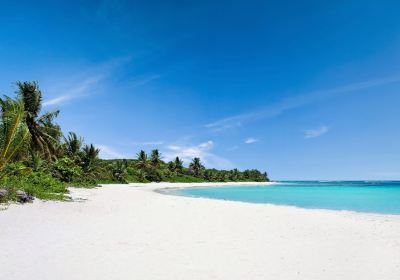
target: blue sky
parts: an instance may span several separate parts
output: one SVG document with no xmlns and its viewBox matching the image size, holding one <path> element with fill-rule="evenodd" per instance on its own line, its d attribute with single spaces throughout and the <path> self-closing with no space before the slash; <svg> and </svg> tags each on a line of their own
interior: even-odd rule
<svg viewBox="0 0 400 280">
<path fill-rule="evenodd" d="M 0 93 L 10 95 L 15 91 L 14 82 L 18 80 L 38 80 L 45 97 L 45 110 L 62 109 L 58 120 L 65 132 L 74 131 L 100 147 L 104 158 L 124 157 L 133 158 L 139 149 L 160 149 L 166 160 L 178 154 L 186 160 L 199 155 L 208 167 L 227 168 L 257 168 L 267 171 L 272 179 L 400 179 L 400 51 L 400 36 L 399 3 L 395 1 L 363 1 L 0 1 Z"/>
</svg>

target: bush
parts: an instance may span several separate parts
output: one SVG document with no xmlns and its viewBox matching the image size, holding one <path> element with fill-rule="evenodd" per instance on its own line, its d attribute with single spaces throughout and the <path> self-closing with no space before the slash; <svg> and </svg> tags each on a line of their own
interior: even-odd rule
<svg viewBox="0 0 400 280">
<path fill-rule="evenodd" d="M 64 182 L 71 182 L 75 179 L 77 179 L 81 176 L 82 172 L 82 171 L 81 167 L 77 166 L 74 160 L 71 159 L 67 157 L 63 157 L 63 158 L 58 159 L 51 165 L 52 175 L 60 180 Z"/>
<path fill-rule="evenodd" d="M 122 161 L 115 161 L 111 166 L 111 170 L 113 182 L 114 181 L 122 183 L 126 183 L 127 181 L 127 174 L 128 176 L 126 162 Z"/>
<path fill-rule="evenodd" d="M 163 179 L 161 174 L 158 170 L 154 169 L 150 169 L 146 171 L 145 176 L 146 180 L 150 181 L 151 182 L 161 182 Z"/>
<path fill-rule="evenodd" d="M 37 173 L 33 173 L 26 178 L 28 182 L 23 188 L 27 193 L 39 198 L 44 199 L 60 199 L 64 197 L 64 194 L 68 192 L 66 185 L 61 182 L 49 174 L 39 172 Z"/>
<path fill-rule="evenodd" d="M 8 199 L 15 200 L 15 194 L 16 190 L 22 190 L 31 195 L 38 198 L 43 199 L 58 199 L 64 199 L 64 195 L 68 192 L 66 186 L 61 182 L 49 174 L 38 172 L 36 173 L 32 173 L 26 176 L 6 176 L 1 179 L 1 185 L 5 187 L 9 192 Z"/>
<path fill-rule="evenodd" d="M 183 183 L 190 183 L 205 182 L 205 180 L 201 178 L 196 177 L 187 175 L 180 175 L 176 176 L 170 177 L 168 181 L 170 182 Z"/>
<path fill-rule="evenodd" d="M 11 163 L 7 165 L 1 170 L 0 175 L 1 178 L 8 176 L 21 176 L 30 174 L 32 171 L 33 170 L 21 163 L 15 162 L 16 163 Z"/>
</svg>

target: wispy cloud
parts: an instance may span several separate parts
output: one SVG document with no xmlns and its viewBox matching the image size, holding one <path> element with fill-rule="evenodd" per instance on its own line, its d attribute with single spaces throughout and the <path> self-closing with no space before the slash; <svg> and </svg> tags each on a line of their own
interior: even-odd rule
<svg viewBox="0 0 400 280">
<path fill-rule="evenodd" d="M 172 160 L 177 156 L 183 160 L 185 164 L 189 164 L 194 157 L 199 157 L 207 167 L 212 167 L 225 169 L 229 169 L 233 168 L 233 164 L 228 160 L 222 157 L 218 156 L 211 152 L 211 151 L 214 146 L 214 141 L 208 141 L 197 145 L 170 145 L 165 148 L 167 149 L 164 153 L 165 158 L 167 161 Z"/>
<path fill-rule="evenodd" d="M 145 141 L 143 142 L 133 142 L 130 144 L 137 146 L 159 146 L 164 144 L 164 141 Z"/>
<path fill-rule="evenodd" d="M 228 148 L 227 147 L 226 151 L 233 151 L 239 149 L 239 147 L 237 146 L 233 146 Z"/>
<path fill-rule="evenodd" d="M 253 111 L 248 113 L 240 114 L 221 119 L 211 123 L 206 124 L 205 127 L 215 132 L 242 126 L 243 124 L 261 119 L 276 117 L 286 111 L 318 101 L 334 95 L 343 94 L 360 91 L 360 90 L 387 84 L 398 82 L 400 81 L 400 76 L 387 78 L 351 84 L 341 87 L 310 92 L 305 94 L 293 97 L 287 98 L 277 103 L 259 110 Z"/>
<path fill-rule="evenodd" d="M 94 145 L 100 149 L 100 152 L 99 157 L 103 159 L 116 159 L 127 158 L 126 156 L 116 151 L 112 148 L 108 146 L 104 145 L 96 144 L 97 145 Z"/>
<path fill-rule="evenodd" d="M 246 144 L 252 144 L 260 141 L 258 140 L 260 139 L 253 138 L 251 137 L 244 140 L 245 145 Z"/>
<path fill-rule="evenodd" d="M 76 99 L 82 98 L 90 95 L 99 90 L 100 86 L 102 86 L 106 79 L 110 77 L 113 72 L 119 67 L 131 61 L 131 57 L 122 57 L 113 59 L 104 63 L 99 64 L 94 67 L 86 69 L 79 74 L 80 78 L 76 77 L 67 81 L 57 82 L 57 85 L 52 87 L 55 88 L 49 92 L 57 90 L 57 95 L 43 102 L 43 106 L 48 106 L 61 105 Z M 68 85 L 63 87 L 63 83 L 64 84 Z"/>
<path fill-rule="evenodd" d="M 311 129 L 304 131 L 304 138 L 306 139 L 313 138 L 321 136 L 325 134 L 329 131 L 329 127 L 328 127 L 324 125 L 316 129 Z"/>
<path fill-rule="evenodd" d="M 90 77 L 83 80 L 73 87 L 68 89 L 63 93 L 59 96 L 45 101 L 43 102 L 43 106 L 58 105 L 63 104 L 74 99 L 81 98 L 88 95 L 90 90 L 98 84 L 104 77 L 105 76 L 99 75 L 91 77 Z"/>
<path fill-rule="evenodd" d="M 48 100 L 43 102 L 43 106 L 58 105 L 66 102 L 73 98 L 72 97 L 72 96 L 67 95 L 63 95 L 52 99 L 48 99 Z"/>
<path fill-rule="evenodd" d="M 143 75 L 137 76 L 133 78 L 129 81 L 127 83 L 128 87 L 134 88 L 135 87 L 143 86 L 151 82 L 160 78 L 162 76 L 158 74 L 146 74 L 148 75 Z"/>
</svg>

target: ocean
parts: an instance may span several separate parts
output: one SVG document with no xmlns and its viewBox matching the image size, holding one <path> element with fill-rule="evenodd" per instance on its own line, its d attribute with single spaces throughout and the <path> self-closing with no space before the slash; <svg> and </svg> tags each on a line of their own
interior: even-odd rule
<svg viewBox="0 0 400 280">
<path fill-rule="evenodd" d="M 187 188 L 177 189 L 173 191 L 174 194 L 194 197 L 198 197 L 257 203 L 266 203 L 270 204 L 295 206 L 305 208 L 321 209 L 344 210 L 373 213 L 394 214 L 400 214 L 400 181 L 280 181 L 270 185 L 261 184 L 256 186 L 232 186 Z"/>
</svg>

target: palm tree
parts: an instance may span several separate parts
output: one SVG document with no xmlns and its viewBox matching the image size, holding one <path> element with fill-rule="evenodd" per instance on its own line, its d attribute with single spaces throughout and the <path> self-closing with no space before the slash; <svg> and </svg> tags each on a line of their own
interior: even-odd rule
<svg viewBox="0 0 400 280">
<path fill-rule="evenodd" d="M 204 175 L 204 179 L 208 181 L 212 181 L 212 171 L 210 169 L 206 169 L 208 170 L 205 170 Z"/>
<path fill-rule="evenodd" d="M 137 154 L 138 159 L 137 157 L 136 167 L 141 170 L 144 170 L 148 168 L 149 166 L 146 152 L 142 150 Z"/>
<path fill-rule="evenodd" d="M 42 158 L 38 152 L 31 149 L 29 149 L 29 157 L 27 162 L 26 165 L 32 168 L 32 170 L 36 172 L 40 170 L 42 167 L 44 162 Z"/>
<path fill-rule="evenodd" d="M 167 168 L 164 172 L 165 177 L 168 178 L 173 177 L 177 175 L 174 168 L 174 164 L 173 161 L 169 161 L 167 164 Z"/>
<path fill-rule="evenodd" d="M 31 136 L 31 141 L 30 146 L 32 150 L 40 152 L 45 158 L 50 159 L 54 153 L 60 141 L 62 135 L 60 127 L 52 122 L 58 116 L 59 112 L 58 110 L 44 113 L 42 116 L 39 116 L 42 105 L 42 95 L 37 82 L 33 81 L 31 82 L 17 82 L 18 92 L 18 96 L 22 100 L 26 114 L 25 121 Z"/>
<path fill-rule="evenodd" d="M 24 104 L 22 100 L 14 100 L 8 97 L 4 97 L 6 98 L 0 99 L 1 113 L 0 120 L 0 170 L 4 168 L 4 167 L 28 141 L 30 136 L 28 128 L 25 122 L 25 117 Z"/>
<path fill-rule="evenodd" d="M 66 151 L 69 156 L 76 156 L 80 151 L 82 147 L 84 141 L 82 137 L 78 137 L 76 133 L 72 132 L 69 132 L 68 136 L 65 140 Z"/>
<path fill-rule="evenodd" d="M 111 166 L 111 171 L 113 180 L 119 182 L 125 183 L 128 181 L 126 180 L 127 174 L 127 169 L 126 162 L 122 161 L 115 161 Z"/>
<path fill-rule="evenodd" d="M 195 176 L 199 176 L 204 168 L 200 161 L 200 158 L 197 157 L 196 156 L 190 164 L 189 167 L 191 171 L 192 171 Z"/>
<path fill-rule="evenodd" d="M 162 161 L 161 160 L 161 155 L 158 150 L 159 149 L 156 149 L 152 150 L 150 161 L 152 166 L 152 167 L 157 168 L 159 167 Z"/>
<path fill-rule="evenodd" d="M 174 171 L 178 173 L 178 174 L 181 173 L 182 173 L 183 169 L 183 161 L 179 159 L 181 158 L 177 157 L 176 157 L 174 161 Z"/>
<path fill-rule="evenodd" d="M 82 155 L 83 168 L 85 171 L 89 171 L 92 169 L 93 165 L 96 161 L 98 158 L 98 157 L 100 150 L 97 148 L 92 144 L 88 145 L 85 145 L 82 150 L 83 154 Z"/>
</svg>

